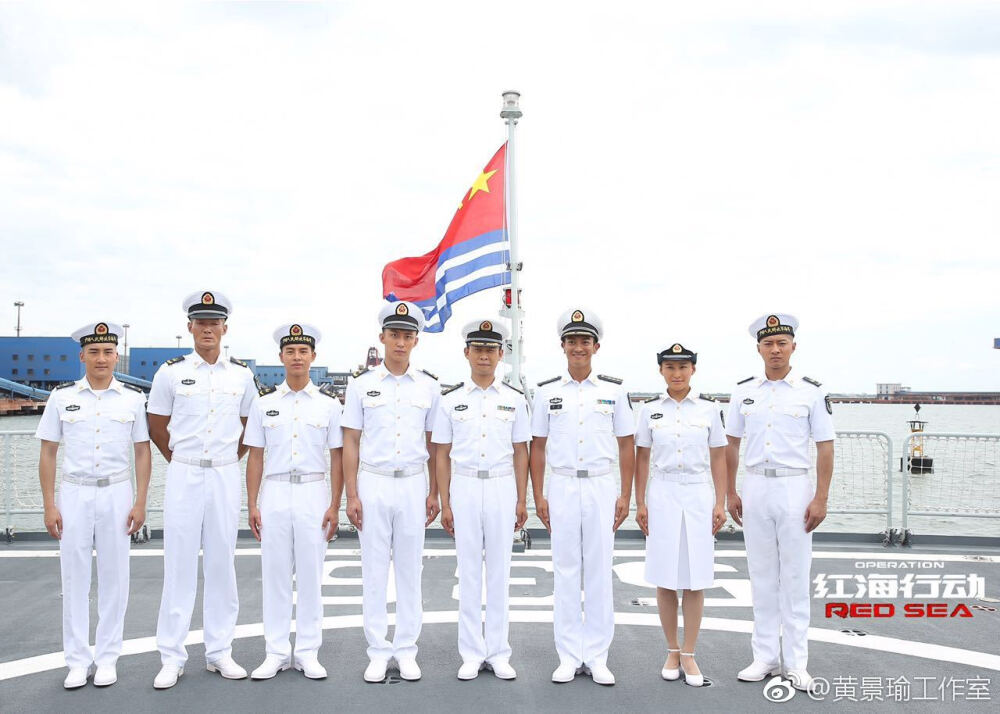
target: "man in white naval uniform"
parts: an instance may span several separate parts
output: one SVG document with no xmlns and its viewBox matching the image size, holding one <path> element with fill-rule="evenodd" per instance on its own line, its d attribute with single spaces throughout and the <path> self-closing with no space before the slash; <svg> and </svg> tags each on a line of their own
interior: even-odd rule
<svg viewBox="0 0 1000 714">
<path fill-rule="evenodd" d="M 599 348 L 603 324 L 594 312 L 580 308 L 565 312 L 556 324 L 568 365 L 566 374 L 540 383 L 533 402 L 530 472 L 537 515 L 551 532 L 554 575 L 554 639 L 560 663 L 551 676 L 554 682 L 570 682 L 581 668 L 598 684 L 613 685 L 616 681 L 606 662 L 614 630 L 612 571 L 614 533 L 628 514 L 635 458 L 634 444 L 635 422 L 628 396 L 618 378 L 592 374 L 592 358 Z M 619 499 L 611 468 L 617 457 L 622 490 Z M 543 491 L 546 461 L 552 473 L 547 499 Z M 581 570 L 585 597 L 581 612 Z"/>
<path fill-rule="evenodd" d="M 188 657 L 184 643 L 188 633 L 196 594 L 199 549 L 203 551 L 203 625 L 207 669 L 229 679 L 245 679 L 246 671 L 232 659 L 231 653 L 239 607 L 234 559 L 240 512 L 241 481 L 238 463 L 246 449 L 241 442 L 246 419 L 257 391 L 253 374 L 244 362 L 220 358 L 221 338 L 227 333 L 231 304 L 222 293 L 208 291 L 191 294 L 183 303 L 195 352 L 166 361 L 155 373 L 147 407 L 151 439 L 168 462 L 164 501 L 164 581 L 156 635 L 162 666 L 153 683 L 156 689 L 174 687 Z"/>
<path fill-rule="evenodd" d="M 530 425 L 526 401 L 520 390 L 495 378 L 495 371 L 503 353 L 503 345 L 508 337 L 508 328 L 491 320 L 476 320 L 462 329 L 466 344 L 464 354 L 472 369 L 469 384 L 461 383 L 443 392 L 435 421 L 432 441 L 437 444 L 437 477 L 442 505 L 442 527 L 456 539 L 459 587 L 458 649 L 463 661 L 457 678 L 471 681 L 485 665 L 500 679 L 514 679 L 517 673 L 510 664 L 508 594 L 513 535 L 527 520 L 526 495 Z M 486 572 L 486 601 L 485 638 L 482 609 L 484 559 Z"/>
<path fill-rule="evenodd" d="M 310 381 L 310 367 L 316 357 L 315 346 L 321 337 L 319 330 L 309 324 L 285 324 L 273 332 L 285 370 L 285 380 L 279 386 L 262 387 L 251 410 L 243 442 L 250 448 L 247 469 L 248 522 L 255 537 L 261 542 L 265 660 L 251 675 L 252 680 L 270 679 L 293 664 L 290 638 L 293 572 L 297 588 L 294 666 L 310 679 L 324 679 L 328 673 L 318 660 L 323 627 L 322 576 L 327 544 L 336 531 L 343 483 L 342 462 L 341 405 L 332 384 L 319 388 Z M 327 453 L 329 457 L 332 488 L 326 483 Z"/>
<path fill-rule="evenodd" d="M 761 316 L 749 328 L 764 364 L 764 376 L 742 380 L 732 393 L 726 427 L 727 438 L 728 509 L 737 524 L 743 525 L 751 583 L 754 620 L 752 639 L 753 662 L 737 674 L 741 681 L 758 681 L 782 671 L 796 689 L 808 690 L 812 680 L 807 670 L 812 532 L 825 518 L 834 460 L 832 410 L 829 399 L 816 380 L 791 374 L 790 358 L 795 349 L 794 335 L 799 323 L 792 315 L 778 313 Z M 744 435 L 747 440 L 742 500 L 736 491 L 740 444 Z M 815 488 L 810 477 L 809 441 L 816 441 Z"/>
<path fill-rule="evenodd" d="M 114 323 L 100 322 L 82 328 L 71 335 L 81 344 L 80 361 L 85 365 L 85 377 L 59 386 L 50 395 L 34 436 L 41 440 L 39 470 L 46 530 L 59 541 L 62 584 L 63 638 L 64 654 L 68 672 L 63 684 L 68 690 L 84 686 L 95 663 L 94 685 L 107 686 L 117 682 L 116 664 L 122 648 L 124 618 L 128 602 L 130 536 L 143 526 L 151 468 L 151 454 L 145 414 L 145 397 L 139 388 L 118 381 L 112 374 L 118 358 L 117 343 L 123 329 Z M 92 551 L 97 548 L 98 593 L 98 620 L 95 652 L 89 648 L 89 628 Z M 60 440 L 65 444 L 60 494 L 55 495 L 56 458 Z M 135 454 L 136 493 L 134 501 L 129 460 L 130 444 Z"/>
<path fill-rule="evenodd" d="M 424 324 L 423 312 L 415 303 L 402 301 L 385 304 L 379 313 L 380 341 L 385 347 L 385 361 L 380 365 L 359 375 L 348 384 L 342 421 L 344 433 L 343 460 L 348 519 L 358 528 L 361 549 L 363 590 L 363 621 L 370 662 L 364 674 L 365 682 L 383 682 L 390 660 L 395 658 L 402 680 L 415 681 L 422 676 L 415 657 L 422 621 L 421 571 L 424 530 L 440 512 L 431 434 L 440 392 L 436 377 L 411 365 L 409 355 L 418 342 L 418 334 Z M 387 593 L 390 559 L 394 568 L 396 597 L 396 623 L 392 641 L 387 640 Z M 425 467 L 429 470 L 430 486 L 424 478 Z"/>
</svg>

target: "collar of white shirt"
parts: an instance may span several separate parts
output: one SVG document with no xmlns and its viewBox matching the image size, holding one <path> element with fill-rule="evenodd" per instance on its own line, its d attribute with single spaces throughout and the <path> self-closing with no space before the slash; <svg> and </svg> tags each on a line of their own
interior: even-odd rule
<svg viewBox="0 0 1000 714">
<path fill-rule="evenodd" d="M 681 404 L 686 401 L 690 401 L 697 404 L 698 398 L 698 393 L 695 393 L 692 388 L 688 393 L 679 403 Z M 660 401 L 665 404 L 668 403 L 678 403 L 666 392 L 663 396 Z"/>
<path fill-rule="evenodd" d="M 229 360 L 220 355 L 214 364 L 207 363 L 196 351 L 193 351 L 184 358 L 190 360 L 195 368 L 205 364 L 210 367 L 215 366 L 220 366 L 226 369 L 232 364 Z"/>
<path fill-rule="evenodd" d="M 495 392 L 500 392 L 497 386 L 498 382 L 496 379 L 485 389 L 480 388 L 471 378 L 465 387 L 465 392 L 468 394 L 477 389 L 484 392 L 491 390 Z"/>
<path fill-rule="evenodd" d="M 384 362 L 375 368 L 375 377 L 381 381 L 389 377 L 409 377 L 411 380 L 416 381 L 415 373 L 418 371 L 411 362 L 403 375 L 395 375 L 388 371 Z"/>
<path fill-rule="evenodd" d="M 801 381 L 801 377 L 797 376 L 791 370 L 786 376 L 779 380 L 773 380 L 777 382 L 785 382 L 790 386 L 794 387 Z M 755 380 L 755 385 L 759 387 L 765 382 L 769 381 L 765 374 Z"/>
<path fill-rule="evenodd" d="M 595 386 L 598 386 L 597 377 L 593 370 L 580 384 L 588 382 Z M 575 381 L 567 370 L 563 375 L 561 379 L 561 384 L 563 385 Z"/>
<path fill-rule="evenodd" d="M 277 387 L 277 391 L 282 396 L 291 393 L 304 393 L 309 396 L 314 396 L 319 391 L 315 384 L 310 380 L 304 388 L 298 392 L 291 389 L 286 380 Z"/>
<path fill-rule="evenodd" d="M 94 390 L 91 386 L 86 376 L 84 376 L 76 382 L 75 388 L 77 392 L 88 390 L 95 394 L 98 390 Z M 120 381 L 113 377 L 108 388 L 117 392 L 120 394 L 123 393 L 124 385 Z"/>
</svg>

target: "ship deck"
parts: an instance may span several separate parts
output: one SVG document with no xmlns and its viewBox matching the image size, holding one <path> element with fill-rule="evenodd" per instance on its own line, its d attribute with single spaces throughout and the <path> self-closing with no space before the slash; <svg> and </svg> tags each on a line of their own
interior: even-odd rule
<svg viewBox="0 0 1000 714">
<path fill-rule="evenodd" d="M 174 689 L 156 692 L 151 685 L 159 664 L 154 637 L 162 574 L 162 541 L 132 546 L 130 603 L 125 624 L 125 649 L 118 666 L 119 682 L 111 687 L 63 691 L 59 554 L 50 541 L 34 538 L 0 546 L 0 711 L 233 711 L 328 710 L 404 712 L 468 710 L 470 704 L 480 711 L 734 711 L 801 710 L 819 705 L 849 705 L 859 711 L 881 706 L 942 707 L 963 711 L 994 711 L 1000 668 L 1000 545 L 984 542 L 920 542 L 906 549 L 847 537 L 814 541 L 813 579 L 823 575 L 832 595 L 840 583 L 853 598 L 813 596 L 809 672 L 830 682 L 830 690 L 815 701 L 801 691 L 781 706 L 764 699 L 764 683 L 737 682 L 736 672 L 750 661 L 751 612 L 745 553 L 740 539 L 720 540 L 716 547 L 716 583 L 706 594 L 705 616 L 698 646 L 698 662 L 712 685 L 701 690 L 659 678 L 666 647 L 655 608 L 655 590 L 642 581 L 643 540 L 620 533 L 614 555 L 616 631 L 608 663 L 618 679 L 615 687 L 601 687 L 582 675 L 562 686 L 548 681 L 557 661 L 552 641 L 552 579 L 549 543 L 542 532 L 525 553 L 515 553 L 511 576 L 511 640 L 518 679 L 502 682 L 486 671 L 469 683 L 455 679 L 460 662 L 456 649 L 457 583 L 453 542 L 443 537 L 427 538 L 424 563 L 424 627 L 419 642 L 423 679 L 415 683 L 401 681 L 393 669 L 386 684 L 366 684 L 361 677 L 367 662 L 361 624 L 360 560 L 357 539 L 347 534 L 331 544 L 326 557 L 324 644 L 319 657 L 330 673 L 325 681 L 310 681 L 292 669 L 269 681 L 228 681 L 206 671 L 201 636 L 201 598 L 196 603 L 185 674 Z M 261 573 L 258 543 L 241 536 L 236 557 L 241 607 L 233 655 L 248 671 L 259 664 L 264 653 L 261 619 Z M 894 603 L 896 615 L 874 619 L 826 617 L 828 602 Z M 918 586 L 912 598 L 857 596 L 858 577 L 869 586 L 877 574 L 907 590 L 905 577 Z M 906 618 L 903 604 L 941 602 L 949 615 L 961 602 L 971 617 Z M 971 575 L 983 578 L 983 593 L 949 598 L 924 596 L 935 585 L 968 583 Z"/>
</svg>

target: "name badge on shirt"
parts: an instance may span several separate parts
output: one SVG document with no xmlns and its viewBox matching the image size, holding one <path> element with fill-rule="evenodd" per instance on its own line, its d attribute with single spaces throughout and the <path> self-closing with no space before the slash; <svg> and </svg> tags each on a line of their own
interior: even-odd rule
<svg viewBox="0 0 1000 714">
<path fill-rule="evenodd" d="M 745 398 L 742 403 L 746 405 L 750 405 L 754 403 L 754 400 L 751 398 Z"/>
<path fill-rule="evenodd" d="M 187 385 L 194 385 L 196 382 L 196 380 L 188 378 L 189 379 L 183 379 L 180 384 Z"/>
<path fill-rule="evenodd" d="M 456 411 L 463 411 L 468 409 L 468 405 L 464 404 L 459 404 L 454 407 L 455 412 Z"/>
<path fill-rule="evenodd" d="M 65 411 L 76 411 L 80 409 L 80 405 L 72 404 L 65 406 Z"/>
<path fill-rule="evenodd" d="M 663 417 L 663 413 L 654 413 L 650 415 L 651 420 L 652 419 L 659 419 Z"/>
<path fill-rule="evenodd" d="M 277 410 L 269 410 L 266 412 L 266 416 L 272 417 L 277 416 L 281 413 Z"/>
<path fill-rule="evenodd" d="M 381 392 L 376 390 L 372 390 L 367 392 L 367 396 L 371 397 L 375 397 L 380 396 Z"/>
</svg>

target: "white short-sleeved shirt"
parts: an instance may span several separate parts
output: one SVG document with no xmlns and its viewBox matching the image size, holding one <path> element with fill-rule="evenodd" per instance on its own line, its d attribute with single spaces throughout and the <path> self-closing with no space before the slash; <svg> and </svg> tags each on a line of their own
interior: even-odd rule
<svg viewBox="0 0 1000 714">
<path fill-rule="evenodd" d="M 86 377 L 57 389 L 50 394 L 35 434 L 36 438 L 48 441 L 64 442 L 63 457 L 63 473 L 77 478 L 101 478 L 113 476 L 130 468 L 130 446 L 134 443 L 149 441 L 145 409 L 145 395 L 113 378 L 107 390 L 93 391 Z"/>
<path fill-rule="evenodd" d="M 513 466 L 513 444 L 530 441 L 531 435 L 526 400 L 520 391 L 499 380 L 495 380 L 485 391 L 473 382 L 459 386 L 441 397 L 434 424 L 432 443 L 451 444 L 450 458 L 461 467 L 479 470 L 492 469 L 501 466 Z"/>
<path fill-rule="evenodd" d="M 236 458 L 239 440 L 243 430 L 241 418 L 249 416 L 251 404 L 257 393 L 254 375 L 248 367 L 237 361 L 219 358 L 214 365 L 207 363 L 194 351 L 175 363 L 172 359 L 160 366 L 153 378 L 147 409 L 148 413 L 170 417 L 168 429 L 170 435 L 169 448 L 176 455 L 196 459 L 221 459 Z"/>
<path fill-rule="evenodd" d="M 790 372 L 783 380 L 770 381 L 763 377 L 755 377 L 737 385 L 732 394 L 727 417 L 726 435 L 746 439 L 745 464 L 749 467 L 784 468 L 811 468 L 809 457 L 809 441 L 821 442 L 834 440 L 835 432 L 825 391 L 804 377 L 796 377 Z"/>
<path fill-rule="evenodd" d="M 440 388 L 436 379 L 411 365 L 403 375 L 395 376 L 382 364 L 350 381 L 346 391 L 342 427 L 361 430 L 360 460 L 376 468 L 401 469 L 425 464 L 429 457 L 426 443 L 427 431 L 431 433 L 440 395 Z"/>
<path fill-rule="evenodd" d="M 292 391 L 286 381 L 274 389 L 265 388 L 252 405 L 245 432 L 243 443 L 248 446 L 265 448 L 264 475 L 315 473 L 326 473 L 328 465 L 327 450 L 342 447 L 341 417 L 343 409 L 334 393 L 322 391 L 311 382 L 301 391 Z"/>
<path fill-rule="evenodd" d="M 632 436 L 635 432 L 634 417 L 626 391 L 621 384 L 592 374 L 580 382 L 575 381 L 567 372 L 555 381 L 543 384 L 536 390 L 531 417 L 532 436 L 547 437 L 546 450 L 548 465 L 553 468 L 597 470 L 609 467 L 618 457 L 617 437 Z"/>
<path fill-rule="evenodd" d="M 697 475 L 710 472 L 710 448 L 727 446 L 727 441 L 723 425 L 722 412 L 718 402 L 690 393 L 678 403 L 668 395 L 646 402 L 640 410 L 636 436 L 636 446 L 651 448 L 651 466 L 659 471 L 688 475 Z"/>
</svg>

